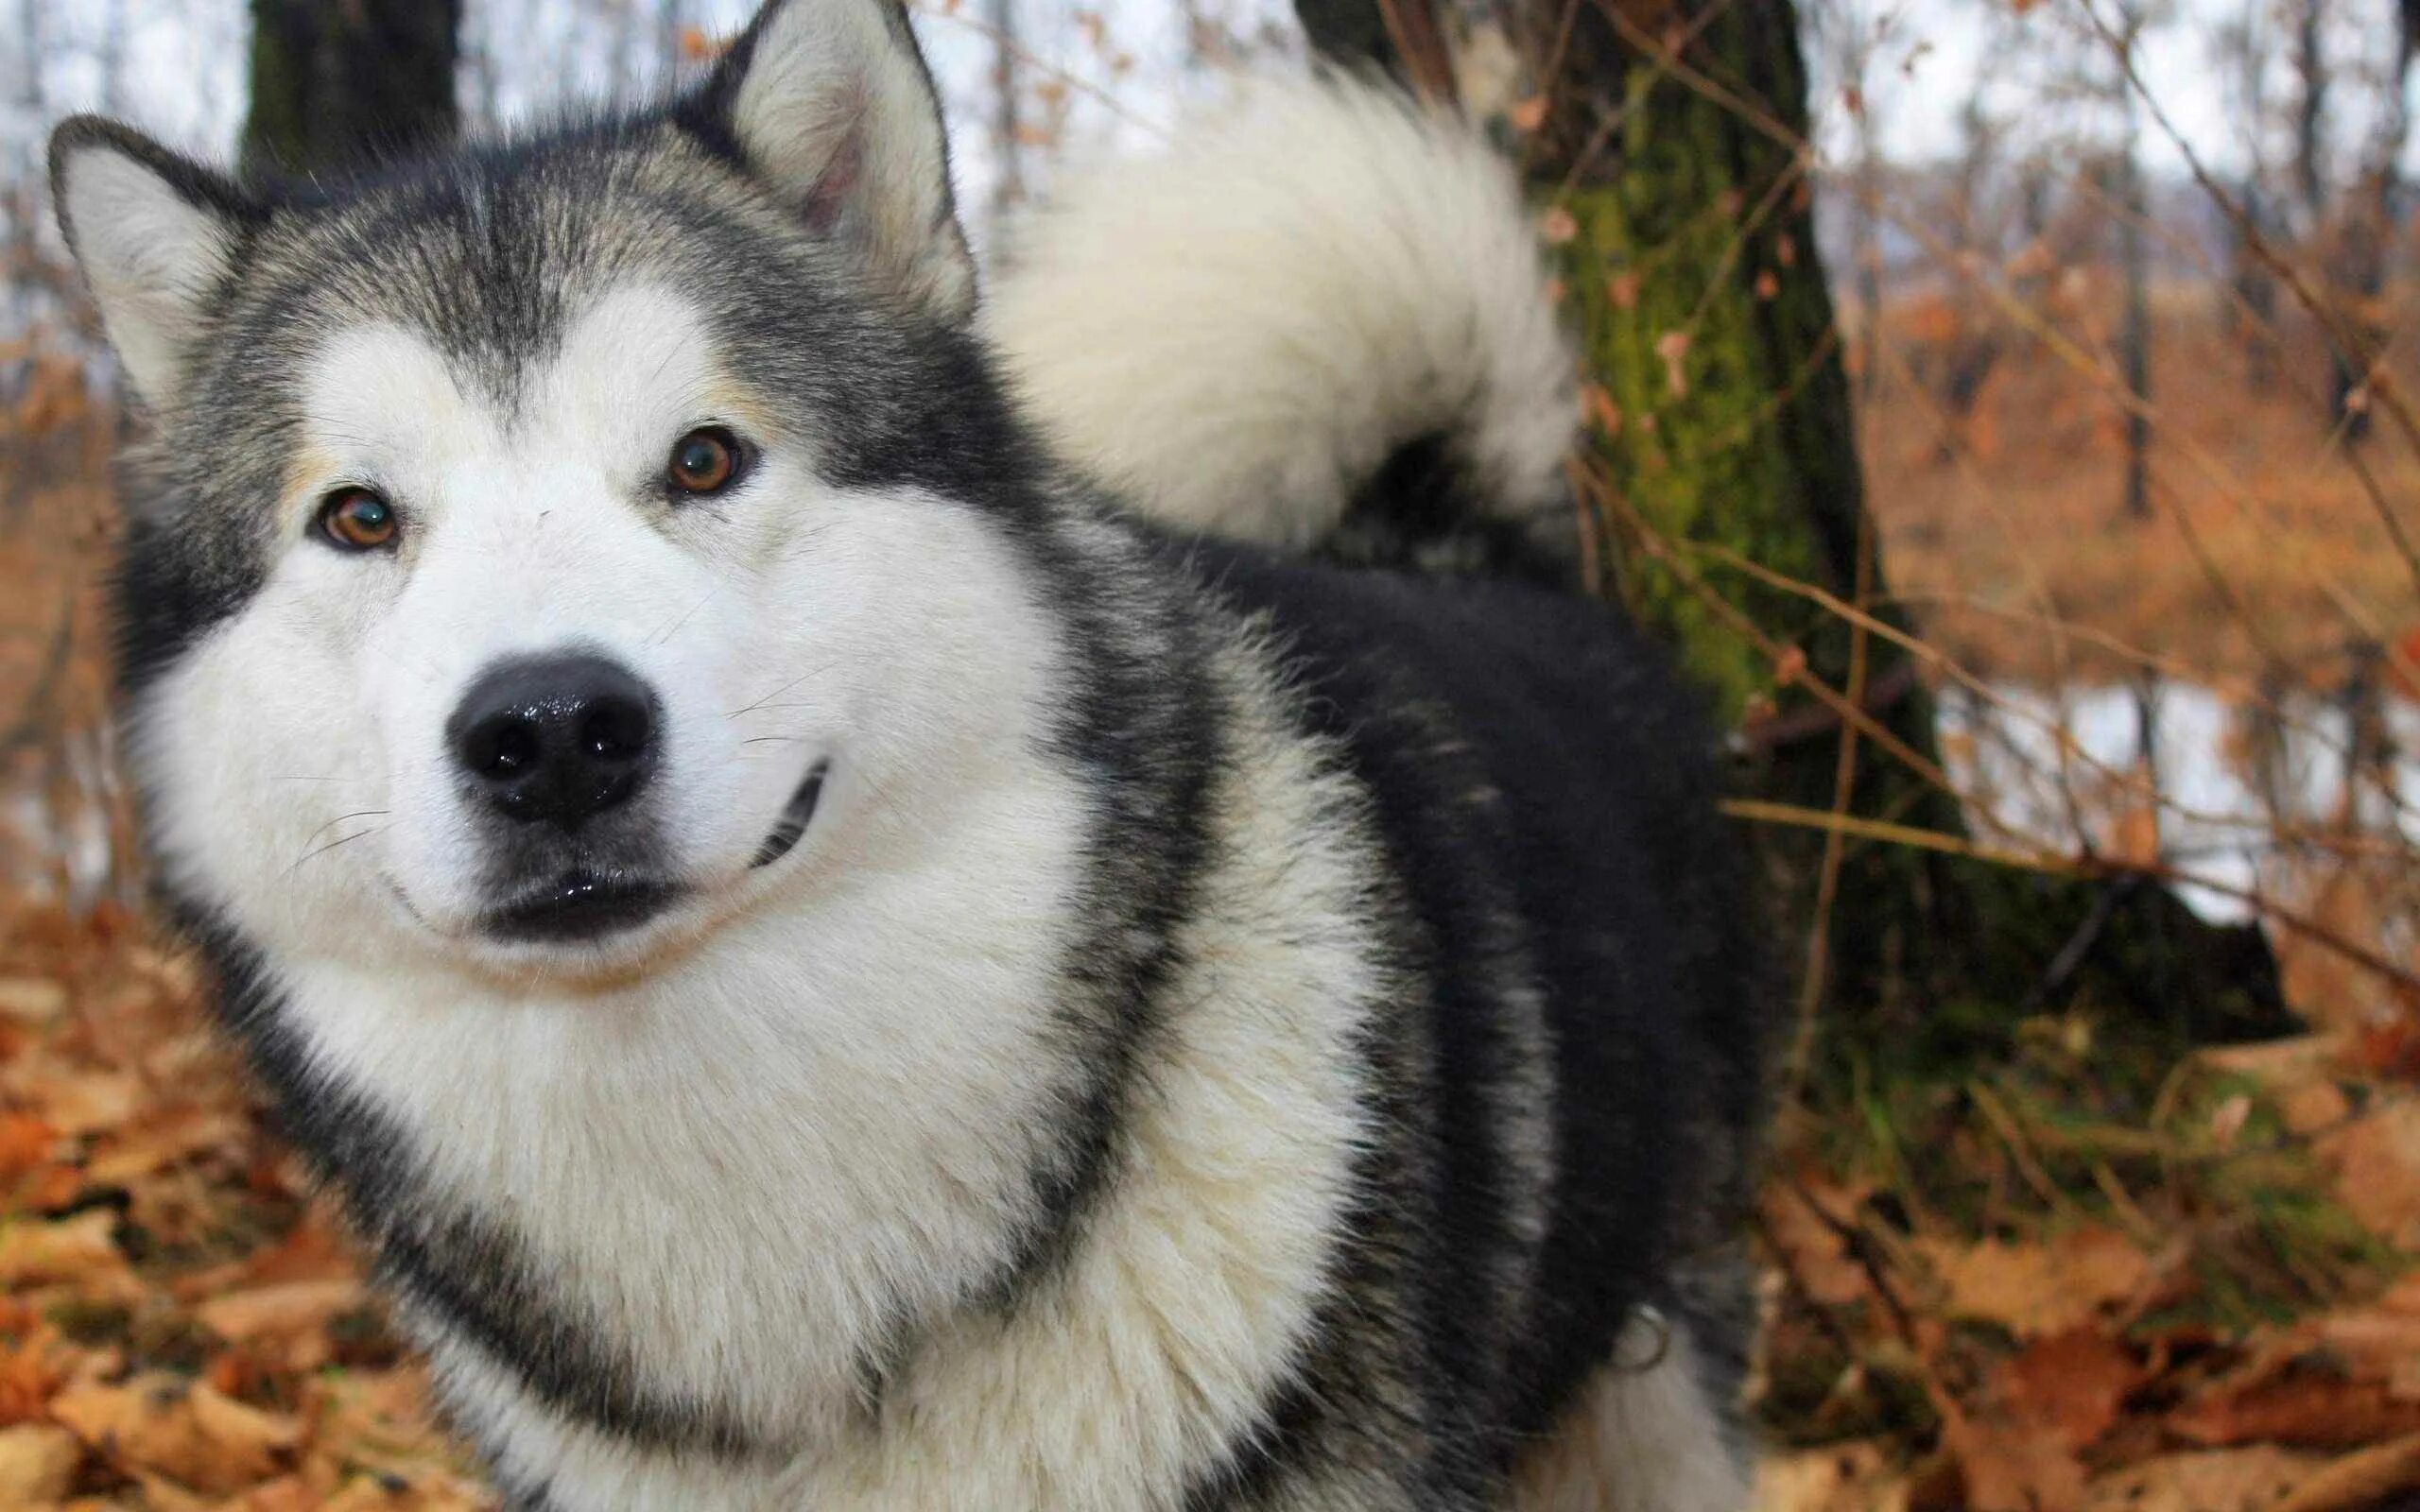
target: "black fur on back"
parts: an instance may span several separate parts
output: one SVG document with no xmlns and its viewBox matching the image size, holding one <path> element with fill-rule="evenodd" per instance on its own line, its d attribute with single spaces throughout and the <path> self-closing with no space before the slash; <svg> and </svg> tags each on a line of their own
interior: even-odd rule
<svg viewBox="0 0 2420 1512">
<path fill-rule="evenodd" d="M 1439 1508 L 1497 1483 L 1521 1446 L 1546 1435 L 1642 1305 L 1690 1315 L 1714 1361 L 1744 1349 L 1744 1297 L 1676 1296 L 1682 1273 L 1713 1273 L 1732 1292 L 1721 1244 L 1737 1234 L 1762 1102 L 1773 995 L 1739 839 L 1719 814 L 1715 736 L 1699 702 L 1675 677 L 1668 656 L 1602 604 L 1521 583 L 1285 558 L 1254 547 L 1186 540 L 1165 552 L 1235 610 L 1262 619 L 1282 645 L 1305 730 L 1337 743 L 1363 786 L 1413 924 L 1400 947 L 1430 992 L 1396 1042 L 1372 1050 L 1409 1125 L 1373 1156 L 1357 1263 L 1401 1278 L 1423 1357 L 1422 1426 L 1443 1452 L 1428 1473 Z M 1313 1352 L 1306 1386 L 1273 1402 L 1261 1442 L 1192 1503 L 1194 1509 L 1245 1505 L 1293 1459 L 1336 1451 L 1336 1400 L 1356 1395 L 1353 1363 Z M 1489 1091 L 1517 1076 L 1522 1047 L 1505 1026 L 1506 991 L 1527 980 L 1542 994 L 1551 1056 L 1551 1156 L 1545 1168 L 1505 1141 Z M 1533 1255 L 1506 1221 L 1515 1187 L 1544 1180 L 1547 1234 Z M 1527 1259 L 1534 1283 L 1512 1297 L 1492 1283 L 1497 1259 Z"/>
</svg>

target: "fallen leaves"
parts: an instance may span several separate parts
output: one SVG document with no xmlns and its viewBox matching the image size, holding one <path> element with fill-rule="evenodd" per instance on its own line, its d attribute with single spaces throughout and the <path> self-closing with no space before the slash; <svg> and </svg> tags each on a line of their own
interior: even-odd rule
<svg viewBox="0 0 2420 1512">
<path fill-rule="evenodd" d="M 2420 1249 L 2420 1100 L 2396 1100 L 2350 1124 L 2320 1144 L 2321 1153 L 2338 1172 L 2340 1199 L 2363 1224 L 2400 1247 Z"/>
<path fill-rule="evenodd" d="M 0 1225 L 0 1286 L 12 1289 L 47 1283 L 75 1282 L 115 1296 L 132 1280 L 113 1237 L 114 1215 L 104 1209 L 56 1221 L 22 1220 Z"/>
<path fill-rule="evenodd" d="M 200 1491 L 229 1494 L 268 1477 L 290 1460 L 303 1438 L 302 1426 L 289 1417 L 268 1413 L 230 1399 L 207 1384 L 151 1371 L 118 1385 L 86 1385 L 62 1392 L 51 1401 L 50 1416 L 92 1449 L 107 1451 L 131 1470 L 153 1472 Z"/>
<path fill-rule="evenodd" d="M 241 1081 L 201 1026 L 195 973 L 182 961 L 152 952 L 122 919 L 1 914 L 0 987 L 0 1508 L 102 1512 L 483 1512 L 494 1503 L 427 1417 L 421 1369 L 402 1361 L 349 1249 L 298 1188 L 291 1160 L 268 1140 Z"/>
<path fill-rule="evenodd" d="M 1757 1229 L 1774 1270 L 1778 1314 L 1768 1343 L 1763 1411 L 1806 1448 L 1773 1460 L 1758 1482 L 1757 1512 L 2336 1512 L 2420 1505 L 2420 1271 L 2399 1276 L 2420 1229 L 2420 1091 L 2381 1075 L 2361 1034 L 2338 1031 L 2192 1056 L 2152 1102 L 2154 1126 L 2126 1121 L 2087 1075 L 2081 1099 L 2062 1103 L 2048 1074 L 1969 1080 L 1922 1105 L 1928 1125 L 1895 1131 L 1923 1153 L 1853 1175 L 1803 1153 L 1784 1164 L 1760 1196 Z M 2026 1031 L 2039 1067 L 2091 1067 L 2104 1042 L 2080 1026 L 2044 1021 Z"/>
</svg>

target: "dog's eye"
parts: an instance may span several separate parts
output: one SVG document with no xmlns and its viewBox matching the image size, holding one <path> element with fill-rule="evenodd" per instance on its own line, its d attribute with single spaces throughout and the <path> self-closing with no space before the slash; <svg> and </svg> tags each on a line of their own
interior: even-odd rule
<svg viewBox="0 0 2420 1512">
<path fill-rule="evenodd" d="M 355 487 L 334 490 L 323 500 L 319 516 L 319 527 L 325 538 L 338 548 L 349 551 L 369 551 L 391 544 L 399 532 L 399 520 L 391 504 L 371 490 Z"/>
<path fill-rule="evenodd" d="M 666 465 L 667 481 L 677 492 L 694 495 L 711 495 L 724 490 L 736 479 L 743 463 L 742 445 L 729 430 L 718 427 L 703 427 L 687 433 L 675 443 Z"/>
</svg>

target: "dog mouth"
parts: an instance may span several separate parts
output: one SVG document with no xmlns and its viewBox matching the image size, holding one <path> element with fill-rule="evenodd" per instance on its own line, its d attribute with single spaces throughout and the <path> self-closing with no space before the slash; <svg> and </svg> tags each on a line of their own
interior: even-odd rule
<svg viewBox="0 0 2420 1512">
<path fill-rule="evenodd" d="M 829 761 L 818 761 L 808 770 L 751 861 L 750 869 L 760 869 L 779 860 L 794 849 L 805 833 L 813 817 L 829 767 Z"/>
<path fill-rule="evenodd" d="M 671 908 L 690 890 L 679 882 L 650 873 L 577 865 L 488 910 L 480 920 L 483 932 L 493 938 L 512 943 L 565 945 L 594 943 L 640 928 Z M 830 764 L 820 760 L 809 768 L 749 862 L 751 871 L 771 865 L 794 850 L 812 823 Z"/>
<path fill-rule="evenodd" d="M 681 897 L 684 889 L 669 881 L 647 876 L 621 876 L 576 868 L 489 912 L 484 921 L 487 934 L 500 939 L 518 942 L 565 944 L 594 941 L 636 928 L 658 916 Z"/>
</svg>

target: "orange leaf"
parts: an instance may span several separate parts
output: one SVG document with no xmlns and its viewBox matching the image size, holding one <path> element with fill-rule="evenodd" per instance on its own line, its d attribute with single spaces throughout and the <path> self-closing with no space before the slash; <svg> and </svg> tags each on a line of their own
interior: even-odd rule
<svg viewBox="0 0 2420 1512">
<path fill-rule="evenodd" d="M 11 1179 L 34 1169 L 47 1160 L 58 1142 L 58 1135 L 43 1120 L 30 1113 L 10 1112 L 0 1115 L 0 1178 Z"/>
<path fill-rule="evenodd" d="M 1965 1486 L 1966 1512 L 2081 1512 L 2086 1493 L 2082 1465 L 2055 1433 L 2040 1424 L 1973 1418 L 1938 1392 L 1935 1402 L 1943 1417 L 1942 1437 L 1955 1457 Z"/>
<path fill-rule="evenodd" d="M 2039 1246 L 1990 1240 L 1969 1246 L 1940 1240 L 1918 1240 L 1917 1248 L 1930 1261 L 1946 1289 L 1949 1309 L 1955 1315 L 1996 1324 L 2020 1338 L 2041 1337 L 2086 1326 L 2104 1309 L 2134 1297 L 2152 1278 L 2151 1263 L 2123 1234 L 2107 1228 L 2083 1228 Z"/>
<path fill-rule="evenodd" d="M 2082 1450 L 2097 1440 L 2118 1420 L 2124 1399 L 2143 1380 L 2143 1370 L 2127 1349 L 2099 1330 L 2080 1327 L 2032 1342 L 2003 1368 L 2003 1389 L 2012 1417 L 2047 1427 L 2067 1450 Z"/>
<path fill-rule="evenodd" d="M 0 1430 L 0 1505 L 26 1508 L 66 1498 L 85 1452 L 72 1434 L 55 1426 L 27 1424 Z"/>
<path fill-rule="evenodd" d="M 2311 1449 L 2352 1449 L 2383 1439 L 2420 1432 L 2420 1402 L 2394 1401 L 2385 1383 L 2349 1381 L 2299 1369 L 2273 1377 L 2244 1392 L 2192 1403 L 2169 1415 L 2164 1425 L 2181 1439 L 2212 1447 L 2264 1442 Z"/>
<path fill-rule="evenodd" d="M 226 1397 L 210 1386 L 153 1371 L 122 1384 L 72 1387 L 52 1400 L 51 1415 L 91 1447 L 106 1452 L 130 1470 L 155 1472 L 204 1491 L 233 1493 L 269 1476 L 302 1442 L 302 1427 L 291 1418 L 267 1413 Z"/>
<path fill-rule="evenodd" d="M 25 1221 L 0 1226 L 0 1285 L 14 1286 L 32 1283 L 112 1281 L 132 1280 L 113 1237 L 115 1215 L 107 1210 L 95 1210 L 55 1222 Z"/>
</svg>

